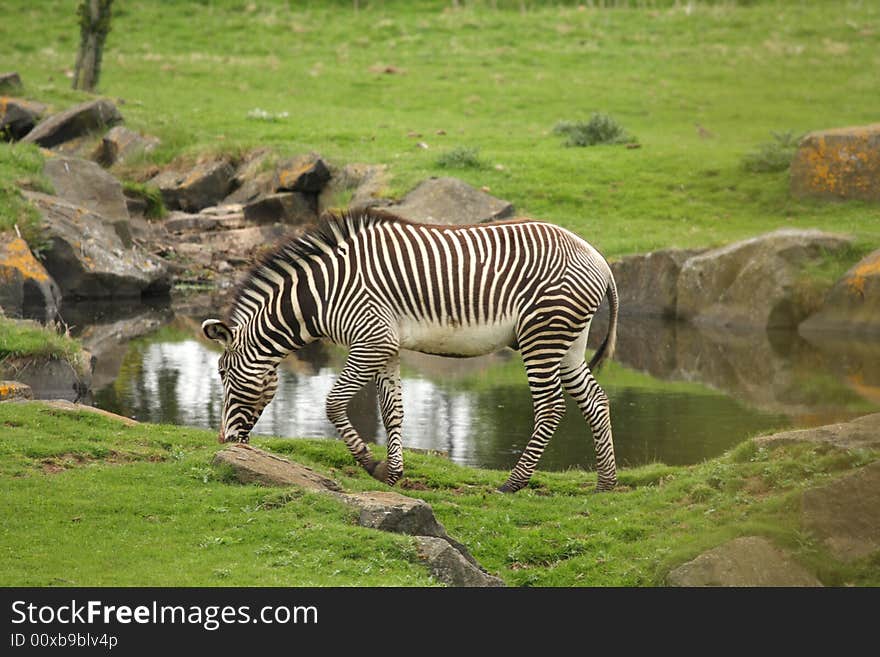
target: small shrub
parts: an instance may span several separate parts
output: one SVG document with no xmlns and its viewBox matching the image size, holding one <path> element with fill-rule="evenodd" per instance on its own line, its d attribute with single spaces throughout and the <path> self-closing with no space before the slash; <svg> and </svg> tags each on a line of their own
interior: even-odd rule
<svg viewBox="0 0 880 657">
<path fill-rule="evenodd" d="M 754 173 L 766 173 L 779 172 L 787 170 L 797 150 L 802 135 L 795 135 L 791 130 L 782 133 L 772 132 L 773 141 L 762 143 L 755 150 L 748 153 L 742 158 L 742 165 L 745 170 Z"/>
<path fill-rule="evenodd" d="M 581 147 L 605 144 L 620 144 L 635 143 L 636 139 L 625 130 L 614 118 L 607 114 L 594 112 L 588 122 L 559 121 L 553 129 L 553 133 L 566 136 L 565 147 Z"/>
<path fill-rule="evenodd" d="M 126 194 L 144 200 L 146 204 L 145 217 L 149 219 L 161 219 L 165 217 L 167 213 L 159 188 L 140 183 L 125 181 L 123 187 Z"/>
<path fill-rule="evenodd" d="M 436 161 L 437 166 L 443 168 L 465 169 L 468 168 L 479 169 L 485 167 L 485 163 L 479 158 L 479 149 L 459 146 L 439 155 Z"/>
</svg>

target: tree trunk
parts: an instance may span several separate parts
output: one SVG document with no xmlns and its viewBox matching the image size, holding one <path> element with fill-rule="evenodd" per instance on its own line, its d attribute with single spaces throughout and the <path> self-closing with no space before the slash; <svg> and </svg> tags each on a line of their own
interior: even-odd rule
<svg viewBox="0 0 880 657">
<path fill-rule="evenodd" d="M 80 23 L 81 39 L 76 61 L 73 79 L 73 88 L 89 91 L 94 91 L 99 81 L 104 44 L 110 29 L 110 21 L 112 0 L 82 0 L 78 10 Z"/>
</svg>

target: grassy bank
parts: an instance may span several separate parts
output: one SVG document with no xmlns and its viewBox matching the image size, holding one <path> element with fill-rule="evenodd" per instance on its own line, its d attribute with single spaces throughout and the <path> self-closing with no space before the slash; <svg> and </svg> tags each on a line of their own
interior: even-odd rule
<svg viewBox="0 0 880 657">
<path fill-rule="evenodd" d="M 64 359 L 72 361 L 76 359 L 83 349 L 79 341 L 50 327 L 45 327 L 30 321 L 15 320 L 0 316 L 0 369 L 4 360 L 22 358 Z"/>
<path fill-rule="evenodd" d="M 0 474 L 6 498 L 0 516 L 0 585 L 428 585 L 433 583 L 417 560 L 413 539 L 358 528 L 350 510 L 321 495 L 240 485 L 208 464 L 217 446 L 212 432 L 153 425 L 127 426 L 93 414 L 63 412 L 38 405 L 0 404 Z M 649 466 L 622 472 L 619 492 L 592 495 L 593 472 L 539 473 L 529 488 L 511 497 L 492 492 L 507 473 L 461 467 L 435 457 L 409 453 L 401 492 L 426 499 L 452 535 L 464 542 L 482 564 L 512 585 L 658 585 L 672 567 L 733 536 L 757 534 L 772 537 L 828 584 L 880 585 L 880 565 L 867 559 L 847 566 L 832 560 L 819 543 L 799 529 L 799 492 L 879 457 L 877 452 L 849 452 L 813 445 L 791 445 L 759 450 L 749 441 L 721 457 L 692 467 Z M 381 487 L 354 466 L 340 441 L 272 440 L 257 442 L 332 475 L 350 491 Z"/>
<path fill-rule="evenodd" d="M 315 150 L 338 162 L 382 162 L 391 165 L 393 195 L 432 175 L 455 175 L 514 202 L 521 212 L 575 229 L 611 257 L 655 248 L 716 245 L 784 226 L 848 231 L 875 245 L 880 237 L 880 208 L 858 203 L 817 203 L 790 199 L 787 170 L 760 171 L 754 160 L 771 159 L 760 146 L 775 141 L 770 132 L 800 134 L 810 130 L 876 122 L 875 92 L 880 9 L 875 3 L 774 1 L 747 3 L 687 3 L 687 8 L 659 2 L 652 8 L 584 9 L 562 3 L 502 3 L 470 2 L 460 11 L 441 1 L 367 3 L 356 13 L 350 3 L 215 0 L 211 2 L 140 2 L 115 8 L 105 56 L 100 92 L 125 103 L 120 107 L 130 126 L 161 136 L 163 145 L 152 158 L 161 163 L 181 155 L 273 145 L 285 153 Z M 23 75 L 27 94 L 62 108 L 87 97 L 71 90 L 64 72 L 73 65 L 78 38 L 73 7 L 68 2 L 11 0 L 0 28 L 0 58 Z M 593 112 L 610 113 L 641 146 L 567 147 L 553 128 L 560 122 L 587 121 Z M 450 151 L 475 157 L 449 157 Z"/>
</svg>

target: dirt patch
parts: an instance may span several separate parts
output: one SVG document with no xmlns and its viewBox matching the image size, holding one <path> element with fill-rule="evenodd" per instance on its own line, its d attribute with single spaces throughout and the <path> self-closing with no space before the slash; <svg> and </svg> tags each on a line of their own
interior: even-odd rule
<svg viewBox="0 0 880 657">
<path fill-rule="evenodd" d="M 420 481 L 407 479 L 405 478 L 398 482 L 398 486 L 403 489 L 408 490 L 417 490 L 421 491 L 430 490 L 430 489 L 427 485 Z"/>
</svg>

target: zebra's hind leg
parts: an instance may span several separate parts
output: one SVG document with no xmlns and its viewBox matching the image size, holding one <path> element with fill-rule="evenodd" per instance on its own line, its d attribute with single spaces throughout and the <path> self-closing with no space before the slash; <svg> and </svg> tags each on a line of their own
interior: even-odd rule
<svg viewBox="0 0 880 657">
<path fill-rule="evenodd" d="M 611 425 L 609 399 L 592 374 L 583 358 L 583 349 L 580 350 L 580 364 L 563 363 L 561 375 L 562 383 L 566 391 L 577 403 L 593 434 L 596 457 L 598 479 L 596 491 L 605 491 L 613 489 L 617 484 L 616 466 Z"/>
<path fill-rule="evenodd" d="M 397 346 L 384 343 L 380 345 L 373 344 L 352 346 L 350 353 L 345 366 L 334 384 L 326 400 L 327 417 L 335 427 L 356 461 L 377 479 L 376 471 L 379 463 L 374 460 L 368 446 L 361 438 L 352 424 L 348 415 L 348 405 L 355 394 L 362 388 L 373 381 L 375 376 L 384 369 L 389 360 L 397 354 Z"/>
<path fill-rule="evenodd" d="M 376 385 L 382 419 L 387 436 L 387 460 L 378 463 L 372 475 L 392 487 L 399 480 L 403 472 L 403 457 L 401 437 L 403 414 L 399 366 L 399 356 L 395 355 L 387 364 L 384 370 L 376 375 Z"/>
</svg>

